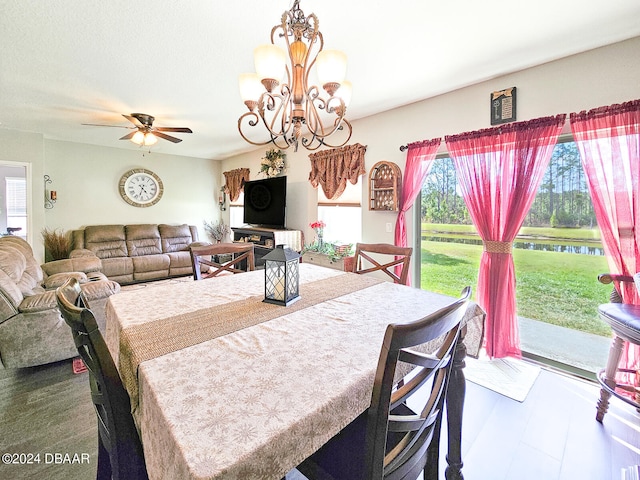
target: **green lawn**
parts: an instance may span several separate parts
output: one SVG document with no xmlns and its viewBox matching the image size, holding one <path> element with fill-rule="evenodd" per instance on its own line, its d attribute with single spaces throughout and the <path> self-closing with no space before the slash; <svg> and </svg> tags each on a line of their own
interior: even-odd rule
<svg viewBox="0 0 640 480">
<path fill-rule="evenodd" d="M 518 315 L 537 320 L 604 336 L 610 336 L 610 328 L 598 318 L 596 311 L 598 305 L 607 301 L 612 287 L 598 283 L 597 274 L 609 271 L 605 256 L 597 256 L 515 249 L 513 252 L 517 279 L 516 292 Z M 475 291 L 482 246 L 428 241 L 422 241 L 422 252 L 421 288 L 457 297 L 464 286 L 471 285 Z M 445 227 L 463 227 L 457 225 Z"/>
</svg>

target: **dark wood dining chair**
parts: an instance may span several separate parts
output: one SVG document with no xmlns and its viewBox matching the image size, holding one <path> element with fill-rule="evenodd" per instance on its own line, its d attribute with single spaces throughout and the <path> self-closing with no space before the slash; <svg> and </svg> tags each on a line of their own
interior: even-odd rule
<svg viewBox="0 0 640 480">
<path fill-rule="evenodd" d="M 194 280 L 200 280 L 217 276 L 223 273 L 239 273 L 255 270 L 254 244 L 248 243 L 221 243 L 202 246 L 191 247 L 191 257 L 194 276 Z M 215 261 L 222 256 L 227 256 L 231 259 L 223 261 Z"/>
<path fill-rule="evenodd" d="M 118 372 L 92 312 L 84 300 L 78 280 L 71 278 L 56 290 L 57 303 L 64 319 L 71 329 L 73 338 L 77 349 L 88 370 L 92 398 L 98 421 L 98 458 L 96 479 L 101 480 L 139 480 L 148 479 L 141 442 L 131 412 L 130 398 L 122 383 Z"/>
<path fill-rule="evenodd" d="M 360 274 L 364 274 L 379 271 L 383 272 L 393 279 L 394 282 L 406 285 L 409 271 L 409 264 L 413 248 L 409 247 L 399 247 L 394 245 L 381 243 L 377 244 L 356 243 L 354 258 L 347 260 L 345 258 L 345 270 Z M 395 267 L 400 264 L 402 268 L 399 276 L 395 272 Z"/>
<path fill-rule="evenodd" d="M 400 480 L 415 480 L 423 471 L 425 480 L 437 479 L 441 422 L 451 366 L 451 359 L 459 337 L 460 327 L 472 289 L 466 286 L 459 299 L 417 322 L 388 324 L 380 354 L 369 408 L 298 467 L 299 471 L 311 480 Z M 444 336 L 444 342 L 434 354 L 423 354 L 412 348 Z"/>
</svg>

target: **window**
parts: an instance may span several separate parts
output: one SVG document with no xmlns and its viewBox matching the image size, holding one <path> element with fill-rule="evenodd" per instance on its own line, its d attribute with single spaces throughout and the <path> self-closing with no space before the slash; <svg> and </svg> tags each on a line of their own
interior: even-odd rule
<svg viewBox="0 0 640 480">
<path fill-rule="evenodd" d="M 20 228 L 19 235 L 26 238 L 27 232 L 27 204 L 26 179 L 18 177 L 5 177 L 6 187 L 6 201 L 7 223 L 7 228 Z"/>
<path fill-rule="evenodd" d="M 590 196 L 576 145 L 570 138 L 557 144 L 532 206 L 514 243 L 513 254 L 516 277 L 517 314 L 521 331 L 521 347 L 526 354 L 549 358 L 585 371 L 596 371 L 594 359 L 602 356 L 600 351 L 587 353 L 572 348 L 570 328 L 607 339 L 594 345 L 605 345 L 605 359 L 610 329 L 598 317 L 596 307 L 607 299 L 611 288 L 597 284 L 597 274 L 608 271 Z M 421 248 L 418 252 L 421 264 L 421 288 L 456 297 L 463 285 L 476 285 L 479 265 L 483 247 L 457 186 L 455 169 L 451 158 L 437 157 L 421 191 Z M 540 330 L 541 322 L 565 327 L 558 330 L 567 340 L 563 343 L 550 342 L 537 332 L 544 331 L 546 335 L 554 335 L 555 329 Z"/>
<path fill-rule="evenodd" d="M 347 181 L 347 187 L 341 196 L 335 200 L 330 200 L 326 198 L 321 188 L 318 188 L 318 220 L 322 220 L 326 225 L 324 232 L 324 241 L 329 243 L 342 244 L 354 244 L 361 241 L 362 221 L 361 209 L 362 187 L 362 182 L 358 182 L 355 186 Z"/>
<path fill-rule="evenodd" d="M 241 227 L 245 225 L 243 220 L 244 214 L 244 192 L 240 192 L 238 199 L 229 203 L 229 210 L 230 218 L 229 222 L 231 227 Z"/>
</svg>

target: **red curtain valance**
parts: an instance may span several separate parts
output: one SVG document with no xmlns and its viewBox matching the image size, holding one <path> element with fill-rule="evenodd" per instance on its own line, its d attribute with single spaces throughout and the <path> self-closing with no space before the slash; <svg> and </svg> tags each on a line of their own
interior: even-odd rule
<svg viewBox="0 0 640 480">
<path fill-rule="evenodd" d="M 504 148 L 504 145 L 509 143 L 516 133 L 521 139 L 523 133 L 528 132 L 531 134 L 538 132 L 546 127 L 553 127 L 564 124 L 566 117 L 565 113 L 555 116 L 543 117 L 521 122 L 515 122 L 503 125 L 470 132 L 466 132 L 458 134 L 444 136 L 447 143 L 457 143 L 460 149 L 459 153 L 465 155 L 476 153 L 485 153 L 494 151 L 498 148 Z M 465 142 L 472 142 L 473 146 L 473 150 L 464 149 Z"/>
<path fill-rule="evenodd" d="M 321 186 L 326 197 L 332 200 L 337 199 L 345 190 L 347 180 L 354 184 L 358 182 L 358 177 L 366 173 L 365 166 L 364 155 L 367 147 L 359 144 L 355 144 L 336 149 L 329 149 L 314 153 L 309 155 L 311 166 L 311 171 L 309 175 L 309 181 L 314 188 Z"/>
<path fill-rule="evenodd" d="M 234 170 L 223 172 L 225 179 L 224 191 L 229 195 L 231 201 L 236 201 L 239 197 L 240 193 L 243 189 L 244 182 L 250 180 L 250 172 L 249 168 L 239 168 Z"/>
</svg>

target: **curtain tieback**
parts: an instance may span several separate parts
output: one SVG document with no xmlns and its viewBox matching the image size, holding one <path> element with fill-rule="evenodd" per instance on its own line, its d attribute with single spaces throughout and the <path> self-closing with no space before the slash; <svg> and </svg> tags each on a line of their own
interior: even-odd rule
<svg viewBox="0 0 640 480">
<path fill-rule="evenodd" d="M 483 243 L 484 247 L 484 251 L 489 253 L 493 253 L 512 254 L 512 242 L 496 241 L 484 241 Z"/>
</svg>

